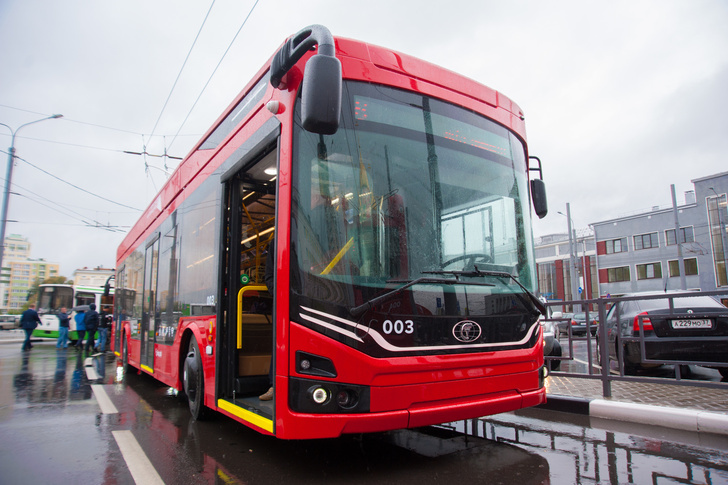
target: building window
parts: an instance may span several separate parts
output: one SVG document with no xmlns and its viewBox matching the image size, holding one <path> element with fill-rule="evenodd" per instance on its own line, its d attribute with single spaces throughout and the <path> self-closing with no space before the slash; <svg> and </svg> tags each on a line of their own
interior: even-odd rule
<svg viewBox="0 0 728 485">
<path fill-rule="evenodd" d="M 683 260 L 685 268 L 685 272 L 686 276 L 698 275 L 698 271 L 697 258 L 688 258 Z M 676 277 L 680 276 L 679 260 L 668 260 L 669 272 L 669 277 Z"/>
<path fill-rule="evenodd" d="M 630 281 L 630 268 L 627 266 L 621 267 L 611 268 L 607 269 L 607 275 L 609 283 L 619 282 Z"/>
<path fill-rule="evenodd" d="M 628 251 L 627 238 L 626 237 L 618 239 L 610 240 L 606 241 L 606 253 L 608 254 L 624 252 Z"/>
<path fill-rule="evenodd" d="M 694 242 L 694 235 L 693 228 L 691 225 L 690 227 L 679 228 L 680 239 L 679 241 L 681 244 L 689 242 Z M 676 245 L 675 236 L 675 231 L 676 230 L 673 229 L 665 231 L 666 243 L 667 246 Z"/>
<path fill-rule="evenodd" d="M 637 275 L 637 280 L 650 279 L 658 279 L 662 277 L 661 270 L 661 265 L 658 261 L 658 263 L 640 264 L 636 265 Z"/>
<path fill-rule="evenodd" d="M 651 248 L 655 248 L 659 247 L 659 240 L 657 232 L 639 235 L 634 236 L 634 242 L 635 250 L 647 249 Z"/>
<path fill-rule="evenodd" d="M 536 258 L 541 259 L 539 258 L 556 257 L 556 246 L 548 246 L 546 247 L 536 247 L 535 252 Z"/>
</svg>

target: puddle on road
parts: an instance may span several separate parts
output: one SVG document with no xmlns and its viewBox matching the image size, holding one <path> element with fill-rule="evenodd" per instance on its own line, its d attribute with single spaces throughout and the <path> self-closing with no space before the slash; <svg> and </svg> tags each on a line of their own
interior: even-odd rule
<svg viewBox="0 0 728 485">
<path fill-rule="evenodd" d="M 619 422 L 606 423 L 605 429 L 591 427 L 587 416 L 578 416 L 576 420 L 568 414 L 566 420 L 560 420 L 558 416 L 566 414 L 540 410 L 526 410 L 480 419 L 450 423 L 447 427 L 456 432 L 500 443 L 515 445 L 544 457 L 548 461 L 551 472 L 551 483 L 566 484 L 599 483 L 626 484 L 661 483 L 702 484 L 728 483 L 728 441 L 725 437 L 669 430 L 643 428 L 654 437 L 638 436 L 639 425 L 631 425 L 632 431 Z M 614 431 L 614 425 L 621 426 L 624 431 Z"/>
</svg>

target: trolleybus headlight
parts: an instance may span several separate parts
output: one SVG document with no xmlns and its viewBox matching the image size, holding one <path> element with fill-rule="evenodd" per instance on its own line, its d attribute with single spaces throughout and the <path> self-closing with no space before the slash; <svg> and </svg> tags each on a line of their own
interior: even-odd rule
<svg viewBox="0 0 728 485">
<path fill-rule="evenodd" d="M 348 409 L 352 408 L 356 405 L 358 401 L 358 397 L 355 391 L 347 389 L 343 389 L 338 392 L 336 398 L 337 403 L 341 408 Z"/>
<path fill-rule="evenodd" d="M 310 396 L 313 401 L 317 404 L 321 405 L 327 402 L 329 398 L 329 392 L 325 388 L 321 387 L 313 387 L 310 391 Z"/>
</svg>

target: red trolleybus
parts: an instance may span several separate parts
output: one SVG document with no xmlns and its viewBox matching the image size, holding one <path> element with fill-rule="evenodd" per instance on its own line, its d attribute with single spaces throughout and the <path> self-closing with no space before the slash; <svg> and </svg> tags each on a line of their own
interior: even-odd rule
<svg viewBox="0 0 728 485">
<path fill-rule="evenodd" d="M 125 366 L 133 366 L 184 393 L 196 419 L 213 409 L 264 433 L 287 439 L 318 438 L 421 426 L 504 412 L 545 402 L 542 335 L 538 317 L 543 308 L 531 293 L 536 283 L 529 199 L 541 217 L 546 213 L 543 182 L 538 177 L 529 183 L 529 164 L 522 111 L 505 96 L 466 78 L 411 57 L 365 43 L 333 37 L 325 27 L 312 26 L 291 37 L 239 95 L 177 169 L 117 250 L 115 349 Z M 273 385 L 273 401 L 258 399 Z M 273 275 L 266 286 L 266 269 Z"/>
</svg>

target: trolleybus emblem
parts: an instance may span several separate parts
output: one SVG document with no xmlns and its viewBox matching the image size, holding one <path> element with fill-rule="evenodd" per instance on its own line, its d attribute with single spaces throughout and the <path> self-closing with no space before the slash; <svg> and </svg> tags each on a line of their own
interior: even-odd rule
<svg viewBox="0 0 728 485">
<path fill-rule="evenodd" d="M 473 321 L 469 320 L 465 320 L 457 323 L 453 328 L 452 332 L 454 337 L 459 341 L 464 343 L 468 343 L 476 341 L 482 333 L 480 325 Z"/>
</svg>

